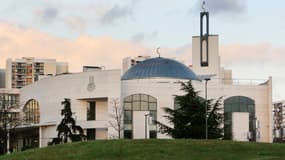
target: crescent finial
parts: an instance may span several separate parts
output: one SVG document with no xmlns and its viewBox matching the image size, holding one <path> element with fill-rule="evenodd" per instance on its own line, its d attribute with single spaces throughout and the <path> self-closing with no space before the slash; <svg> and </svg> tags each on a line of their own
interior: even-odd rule
<svg viewBox="0 0 285 160">
<path fill-rule="evenodd" d="M 160 47 L 159 46 L 156 50 L 156 52 L 159 56 L 160 58 L 160 52 L 159 51 Z"/>
</svg>

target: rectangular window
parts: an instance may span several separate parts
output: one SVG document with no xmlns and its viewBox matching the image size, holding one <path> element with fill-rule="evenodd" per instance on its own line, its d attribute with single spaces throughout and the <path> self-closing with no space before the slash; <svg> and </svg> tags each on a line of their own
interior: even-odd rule
<svg viewBox="0 0 285 160">
<path fill-rule="evenodd" d="M 94 128 L 90 129 L 87 129 L 87 140 L 95 140 L 96 138 L 96 129 Z"/>
<path fill-rule="evenodd" d="M 149 130 L 149 135 L 151 139 L 156 139 L 157 137 L 157 132 L 154 130 L 150 131 Z"/>
<path fill-rule="evenodd" d="M 87 120 L 96 120 L 96 102 L 94 101 L 90 102 L 89 103 L 87 109 Z"/>
<path fill-rule="evenodd" d="M 124 130 L 124 138 L 127 139 L 132 139 L 133 135 L 132 134 L 132 130 Z"/>
</svg>

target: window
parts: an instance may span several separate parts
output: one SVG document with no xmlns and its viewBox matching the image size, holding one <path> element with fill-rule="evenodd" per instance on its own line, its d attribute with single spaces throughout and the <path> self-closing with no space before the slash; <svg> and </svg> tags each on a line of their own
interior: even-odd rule
<svg viewBox="0 0 285 160">
<path fill-rule="evenodd" d="M 124 98 L 124 138 L 131 139 L 133 136 L 133 125 L 132 127 L 133 119 L 133 111 L 150 111 L 153 120 L 156 120 L 157 114 L 157 99 L 149 95 L 143 94 L 135 94 Z M 150 138 L 156 138 L 157 130 L 157 128 L 155 124 L 150 124 Z"/>
<path fill-rule="evenodd" d="M 132 130 L 124 130 L 124 138 L 127 139 L 132 139 L 133 135 L 132 137 Z"/>
<path fill-rule="evenodd" d="M 87 129 L 87 140 L 95 140 L 96 138 L 96 129 L 94 128 L 90 129 Z"/>
<path fill-rule="evenodd" d="M 38 124 L 40 120 L 40 114 L 39 105 L 38 101 L 37 101 L 33 99 L 29 100 L 25 105 L 24 108 L 25 118 L 25 122 L 28 124 Z"/>
<path fill-rule="evenodd" d="M 96 120 L 96 102 L 94 101 L 92 101 L 88 103 L 87 112 L 87 120 Z"/>
</svg>

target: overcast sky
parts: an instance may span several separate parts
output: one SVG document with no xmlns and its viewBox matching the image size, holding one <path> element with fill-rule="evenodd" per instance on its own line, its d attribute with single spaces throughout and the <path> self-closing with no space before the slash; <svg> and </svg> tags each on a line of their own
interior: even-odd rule
<svg viewBox="0 0 285 160">
<path fill-rule="evenodd" d="M 0 68 L 4 68 L 6 58 L 17 58 L 27 56 L 41 58 L 55 58 L 59 61 L 68 61 L 71 73 L 81 71 L 83 65 L 95 65 L 104 66 L 108 69 L 121 67 L 121 61 L 123 57 L 130 56 L 147 55 L 156 56 L 154 49 L 160 45 L 162 56 L 183 60 L 187 64 L 191 64 L 191 37 L 199 34 L 199 13 L 201 9 L 201 0 L 154 0 L 46 0 L 1 0 L 0 11 Z M 285 99 L 285 69 L 284 65 L 285 57 L 285 46 L 284 42 L 285 32 L 285 0 L 206 0 L 206 8 L 210 13 L 210 34 L 219 34 L 220 40 L 220 53 L 222 66 L 233 70 L 233 76 L 237 79 L 268 79 L 269 75 L 273 77 L 273 101 Z"/>
</svg>

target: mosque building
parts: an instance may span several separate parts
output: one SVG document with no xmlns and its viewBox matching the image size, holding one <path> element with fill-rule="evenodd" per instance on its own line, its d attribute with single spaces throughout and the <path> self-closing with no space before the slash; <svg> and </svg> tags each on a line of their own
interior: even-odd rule
<svg viewBox="0 0 285 160">
<path fill-rule="evenodd" d="M 147 119 L 157 120 L 168 125 L 168 121 L 163 117 L 165 113 L 163 109 L 165 107 L 174 108 L 174 95 L 183 95 L 179 81 L 185 82 L 191 79 L 195 90 L 199 91 L 200 96 L 204 97 L 206 90 L 209 99 L 217 99 L 223 95 L 222 105 L 224 116 L 225 137 L 229 139 L 240 141 L 272 142 L 272 78 L 259 83 L 245 83 L 232 79 L 232 72 L 221 67 L 219 53 L 219 35 L 209 35 L 208 12 L 201 12 L 201 32 L 200 36 L 192 36 L 192 66 L 189 67 L 175 60 L 161 56 L 153 58 L 148 57 L 136 64 L 132 66 L 122 74 L 122 69 L 107 70 L 97 69 L 79 73 L 65 74 L 43 78 L 36 82 L 21 89 L 20 94 L 20 103 L 26 120 L 24 124 L 13 129 L 15 138 L 18 142 L 11 142 L 10 146 L 16 150 L 26 147 L 45 147 L 51 139 L 57 136 L 56 128 L 62 119 L 60 112 L 63 107 L 60 103 L 66 98 L 70 98 L 72 111 L 77 123 L 83 128 L 88 139 L 110 139 L 118 136 L 116 129 L 109 124 L 114 121 L 112 114 L 114 114 L 114 102 L 117 102 L 123 115 L 123 129 L 121 133 L 121 137 L 134 139 L 151 138 L 171 138 L 168 136 L 157 131 L 158 127 L 152 123 L 146 123 Z"/>
</svg>

